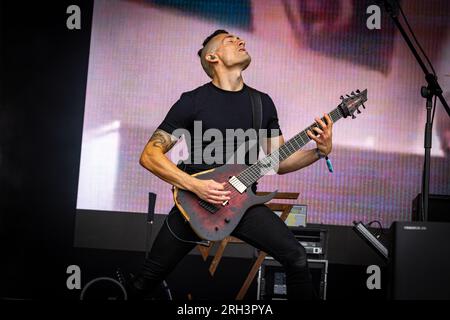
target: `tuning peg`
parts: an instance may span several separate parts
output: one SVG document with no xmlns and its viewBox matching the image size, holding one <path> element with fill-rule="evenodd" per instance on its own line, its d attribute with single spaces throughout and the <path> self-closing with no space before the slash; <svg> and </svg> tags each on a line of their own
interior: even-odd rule
<svg viewBox="0 0 450 320">
<path fill-rule="evenodd" d="M 356 117 L 353 113 L 352 115 L 352 119 L 355 119 Z"/>
<path fill-rule="evenodd" d="M 365 109 L 365 108 L 364 104 L 361 104 L 364 109 Z"/>
<path fill-rule="evenodd" d="M 344 98 L 341 94 L 340 99 L 343 100 L 344 100 Z"/>
<path fill-rule="evenodd" d="M 358 108 L 357 108 L 356 110 L 359 115 L 361 112 Z"/>
<path fill-rule="evenodd" d="M 356 93 L 358 93 L 359 95 L 360 91 L 359 88 L 358 90 L 357 88 Z"/>
<path fill-rule="evenodd" d="M 351 95 L 354 96 L 355 94 L 354 90 L 353 92 L 352 90 Z"/>
<path fill-rule="evenodd" d="M 346 94 L 347 97 L 350 97 L 350 95 Z"/>
</svg>

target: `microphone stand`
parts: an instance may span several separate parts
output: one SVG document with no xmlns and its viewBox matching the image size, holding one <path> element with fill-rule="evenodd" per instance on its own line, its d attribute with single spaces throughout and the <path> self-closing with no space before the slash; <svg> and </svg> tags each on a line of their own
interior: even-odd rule
<svg viewBox="0 0 450 320">
<path fill-rule="evenodd" d="M 386 10 L 392 19 L 421 68 L 424 74 L 427 86 L 421 86 L 421 96 L 426 99 L 426 118 L 424 144 L 425 152 L 423 177 L 422 182 L 422 221 L 428 221 L 428 205 L 429 193 L 430 171 L 430 156 L 432 144 L 432 117 L 431 113 L 432 109 L 432 101 L 434 96 L 438 97 L 447 113 L 450 118 L 450 109 L 442 94 L 442 90 L 435 75 L 430 73 L 405 30 L 398 20 L 398 2 L 394 0 L 383 0 L 383 4 Z"/>
<path fill-rule="evenodd" d="M 148 197 L 148 206 L 146 230 L 146 237 L 145 254 L 145 258 L 147 259 L 149 255 L 150 247 L 150 241 L 152 236 L 152 232 L 154 221 L 155 207 L 156 199 L 157 195 L 153 192 L 149 192 Z M 173 300 L 172 294 L 170 289 L 167 283 L 164 279 L 161 284 L 161 286 L 167 296 L 168 300 Z"/>
<path fill-rule="evenodd" d="M 145 254 L 145 258 L 148 258 L 152 229 L 154 221 L 155 206 L 156 200 L 156 194 L 152 192 L 149 192 L 148 197 L 148 206 L 146 230 L 146 237 Z"/>
</svg>

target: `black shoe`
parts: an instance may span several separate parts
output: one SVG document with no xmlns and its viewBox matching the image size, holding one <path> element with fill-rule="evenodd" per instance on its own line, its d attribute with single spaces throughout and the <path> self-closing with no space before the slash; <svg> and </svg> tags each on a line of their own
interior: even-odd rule
<svg viewBox="0 0 450 320">
<path fill-rule="evenodd" d="M 136 277 L 132 274 L 126 274 L 119 268 L 118 267 L 115 274 L 116 278 L 122 285 L 125 289 L 127 293 L 127 300 L 147 300 L 146 297 L 148 293 L 139 286 L 139 281 L 136 281 Z"/>
<path fill-rule="evenodd" d="M 166 282 L 164 280 L 159 284 L 153 281 L 146 279 L 139 275 L 127 274 L 123 273 L 119 267 L 116 271 L 116 276 L 117 280 L 121 283 L 127 292 L 128 300 L 172 300 L 171 292 Z"/>
</svg>

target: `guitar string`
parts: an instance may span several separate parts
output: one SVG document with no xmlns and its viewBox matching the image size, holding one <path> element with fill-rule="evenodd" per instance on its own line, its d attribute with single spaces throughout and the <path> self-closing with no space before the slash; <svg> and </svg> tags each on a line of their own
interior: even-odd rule
<svg viewBox="0 0 450 320">
<path fill-rule="evenodd" d="M 230 191 L 230 193 L 228 201 L 232 200 L 232 199 L 241 194 L 228 180 L 227 183 L 224 188 L 224 191 Z M 246 171 L 251 175 L 254 174 L 259 175 L 257 171 L 258 169 L 258 165 L 255 166 L 257 167 L 251 168 L 254 166 L 252 165 L 244 170 L 241 174 Z M 312 126 L 317 126 L 316 122 L 306 129 L 301 132 L 297 135 L 296 136 L 300 137 L 300 138 L 304 144 L 308 143 L 309 141 L 304 142 L 302 137 L 301 136 L 302 132 L 304 131 L 311 130 Z M 293 139 L 289 139 L 284 145 L 286 146 L 288 144 L 292 144 L 291 140 L 293 140 Z M 273 152 L 283 153 L 285 151 L 283 150 L 279 150 L 282 148 L 280 147 L 281 148 Z M 219 204 L 211 203 L 213 205 L 221 205 L 223 204 Z M 289 146 L 287 146 L 288 150 L 289 151 L 290 151 Z M 294 137 L 295 142 L 297 138 Z M 266 157 L 267 158 L 271 156 L 269 155 Z M 260 160 L 266 159 L 264 158 Z M 247 188 L 250 187 L 249 185 Z M 324 120 L 324 118 L 321 119 Z"/>
</svg>

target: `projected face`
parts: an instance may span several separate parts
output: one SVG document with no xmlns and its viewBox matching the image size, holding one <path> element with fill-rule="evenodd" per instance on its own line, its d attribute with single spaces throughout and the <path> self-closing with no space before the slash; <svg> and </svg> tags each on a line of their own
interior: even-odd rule
<svg viewBox="0 0 450 320">
<path fill-rule="evenodd" d="M 232 69 L 236 67 L 240 68 L 241 70 L 245 70 L 249 65 L 251 61 L 251 58 L 245 46 L 245 41 L 239 37 L 235 35 L 227 34 L 221 34 L 214 37 L 211 41 L 215 41 L 216 49 L 212 55 L 213 57 L 207 56 L 207 60 L 211 63 L 218 63 L 223 66 L 227 69 Z"/>
<path fill-rule="evenodd" d="M 448 156 L 450 156 L 450 128 L 445 128 L 447 129 L 444 129 L 442 136 L 441 144 L 442 148 L 447 155 Z"/>
</svg>

